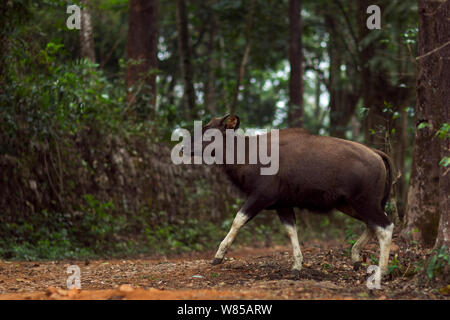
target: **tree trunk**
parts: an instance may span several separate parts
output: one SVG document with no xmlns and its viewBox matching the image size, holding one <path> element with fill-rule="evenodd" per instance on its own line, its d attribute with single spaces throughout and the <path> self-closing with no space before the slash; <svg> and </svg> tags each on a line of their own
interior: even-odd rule
<svg viewBox="0 0 450 320">
<path fill-rule="evenodd" d="M 80 54 L 81 58 L 85 58 L 90 60 L 91 62 L 95 62 L 96 60 L 95 54 L 94 39 L 93 29 L 91 21 L 91 16 L 89 6 L 89 0 L 81 0 L 80 3 L 84 5 L 81 9 L 81 28 L 79 33 L 80 45 Z"/>
<path fill-rule="evenodd" d="M 450 177 L 449 168 L 442 166 L 440 168 L 439 193 L 439 205 L 440 217 L 437 238 L 435 244 L 435 248 L 439 248 L 444 245 L 449 249 L 450 247 L 450 199 L 448 194 L 450 189 Z M 441 158 L 445 157 L 450 157 L 450 146 L 449 139 L 441 139 Z M 447 104 L 447 110 L 445 114 L 448 120 L 450 115 Z M 447 57 L 450 57 L 450 52 L 447 51 Z M 449 86 L 450 84 L 448 81 L 447 83 Z M 447 77 L 448 80 L 448 74 Z"/>
<path fill-rule="evenodd" d="M 331 136 L 342 138 L 346 138 L 346 132 L 347 126 L 356 109 L 356 106 L 359 99 L 359 90 L 352 85 L 345 85 L 345 82 L 352 82 L 358 75 L 351 74 L 349 69 L 350 67 L 344 60 L 345 49 L 342 45 L 337 32 L 336 31 L 337 25 L 333 16 L 327 15 L 325 19 L 327 28 L 330 35 L 329 48 L 330 65 L 329 68 L 329 81 L 328 85 L 330 94 L 329 106 L 330 112 L 330 122 L 329 131 Z M 344 80 L 342 76 L 341 66 L 345 64 L 347 73 L 347 78 L 350 80 Z M 347 57 L 350 55 L 347 52 Z"/>
<path fill-rule="evenodd" d="M 384 106 L 384 102 L 389 100 L 386 92 L 389 85 L 389 75 L 388 71 L 381 68 L 379 64 L 376 66 L 371 66 L 370 63 L 376 56 L 378 46 L 383 47 L 374 40 L 367 42 L 363 42 L 371 33 L 375 32 L 367 28 L 366 23 L 367 15 L 364 14 L 368 6 L 372 4 L 371 0 L 361 0 L 357 2 L 358 8 L 357 13 L 359 45 L 359 56 L 362 96 L 364 108 L 367 108 L 367 114 L 363 122 L 363 126 L 365 142 L 371 146 L 386 152 L 388 148 L 386 144 L 386 129 L 388 120 L 385 113 L 383 113 Z"/>
<path fill-rule="evenodd" d="M 394 184 L 392 188 L 392 195 L 395 206 L 392 217 L 395 222 L 399 216 L 403 216 L 406 201 L 404 164 L 405 160 L 405 151 L 407 147 L 406 126 L 407 116 L 404 109 L 407 104 L 407 100 L 411 93 L 411 89 L 399 86 L 400 83 L 408 83 L 407 79 L 398 79 L 396 85 L 391 82 L 396 71 L 400 74 L 399 69 L 403 62 L 399 60 L 394 61 L 397 70 L 393 70 L 375 58 L 386 51 L 386 44 L 375 39 L 369 40 L 374 31 L 370 30 L 366 27 L 367 16 L 359 14 L 364 11 L 373 3 L 369 0 L 359 0 L 357 13 L 359 46 L 358 59 L 360 66 L 360 78 L 363 107 L 367 109 L 367 114 L 363 121 L 363 129 L 365 142 L 370 146 L 388 153 L 393 160 L 395 169 Z M 396 111 L 402 117 L 393 117 Z M 381 2 L 386 7 L 387 2 Z"/>
<path fill-rule="evenodd" d="M 448 155 L 448 139 L 441 139 L 435 134 L 449 117 L 450 85 L 450 71 L 448 67 L 448 61 L 450 57 L 450 23 L 448 19 L 450 15 L 450 1 L 443 2 L 426 0 L 419 0 L 419 56 L 416 60 L 418 66 L 415 141 L 413 157 L 413 166 L 411 176 L 406 215 L 406 226 L 403 232 L 404 237 L 421 241 L 426 246 L 449 244 L 449 209 L 448 205 L 449 177 L 439 163 L 443 156 Z"/>
<path fill-rule="evenodd" d="M 128 94 L 128 101 L 130 105 L 134 104 L 141 94 L 149 90 L 148 94 L 151 95 L 150 104 L 150 110 L 154 110 L 156 103 L 156 75 L 152 70 L 158 68 L 157 54 L 158 32 L 158 0 L 130 0 L 129 5 L 129 25 L 126 48 L 128 58 L 134 61 L 128 65 L 127 72 L 127 88 L 134 87 L 133 91 Z M 145 85 L 144 92 L 142 91 Z"/>
<path fill-rule="evenodd" d="M 180 68 L 184 86 L 184 90 L 183 99 L 186 119 L 195 119 L 196 115 L 195 100 L 196 102 L 195 92 L 193 84 L 193 74 L 192 55 L 189 38 L 188 21 L 186 5 L 185 0 L 176 0 L 176 19 L 178 35 L 178 47 L 180 59 Z"/>
<path fill-rule="evenodd" d="M 216 38 L 217 26 L 216 19 L 213 13 L 211 13 L 209 29 L 208 52 L 208 74 L 207 81 L 205 85 L 205 106 L 211 113 L 213 116 L 216 112 L 216 104 L 215 81 L 215 74 L 217 66 L 216 51 Z"/>
<path fill-rule="evenodd" d="M 406 111 L 404 105 L 400 105 L 397 112 L 399 112 L 400 116 L 399 118 L 395 119 L 394 126 L 395 132 L 393 135 L 392 146 L 390 151 L 390 155 L 393 160 L 396 172 L 401 174 L 398 178 L 393 187 L 397 202 L 397 207 L 399 218 L 402 220 L 405 214 L 407 197 L 406 172 L 405 162 L 406 152 L 409 148 L 409 141 L 407 133 L 408 123 L 408 116 Z"/>
<path fill-rule="evenodd" d="M 288 122 L 289 127 L 302 127 L 304 114 L 303 107 L 303 83 L 302 79 L 303 75 L 302 60 L 303 62 L 302 47 L 302 37 L 301 14 L 301 0 L 289 0 L 289 55 L 290 67 L 289 90 L 289 99 Z"/>
<path fill-rule="evenodd" d="M 249 7 L 249 10 L 247 18 L 245 34 L 246 42 L 244 52 L 240 66 L 238 72 L 234 91 L 232 101 L 230 108 L 230 113 L 235 114 L 237 106 L 238 98 L 239 93 L 241 84 L 243 81 L 244 74 L 250 51 L 251 35 L 252 24 L 255 2 L 255 0 L 251 0 Z"/>
<path fill-rule="evenodd" d="M 424 21 L 424 25 L 430 23 L 431 27 L 435 30 L 433 45 L 426 49 L 434 50 L 439 49 L 430 55 L 419 60 L 423 64 L 427 63 L 426 59 L 434 61 L 434 67 L 430 71 L 435 78 L 434 84 L 438 85 L 432 87 L 437 103 L 434 108 L 437 123 L 440 129 L 443 124 L 448 122 L 450 118 L 450 70 L 449 66 L 450 58 L 450 0 L 444 3 L 427 1 L 428 6 L 430 7 L 427 11 L 428 14 L 423 16 Z M 439 209 L 440 217 L 437 238 L 434 247 L 439 248 L 444 245 L 450 250 L 450 200 L 449 196 L 450 186 L 450 177 L 449 168 L 442 165 L 439 166 Z M 445 157 L 450 157 L 450 141 L 448 137 L 440 138 L 440 161 Z M 427 35 L 424 40 L 431 40 Z M 433 64 L 429 60 L 428 63 Z"/>
</svg>

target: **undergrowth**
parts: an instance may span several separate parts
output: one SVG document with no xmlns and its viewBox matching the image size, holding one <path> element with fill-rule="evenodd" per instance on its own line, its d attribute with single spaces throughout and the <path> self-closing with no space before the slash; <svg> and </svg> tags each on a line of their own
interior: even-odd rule
<svg viewBox="0 0 450 320">
<path fill-rule="evenodd" d="M 45 260 L 78 259 L 131 256 L 141 254 L 149 255 L 178 253 L 194 251 L 215 250 L 230 229 L 235 214 L 231 214 L 220 223 L 192 218 L 171 222 L 166 221 L 164 212 L 153 213 L 147 207 L 132 215 L 121 215 L 116 213 L 113 202 L 100 202 L 88 194 L 83 197 L 83 205 L 71 214 L 43 211 L 16 223 L 5 223 L 0 226 L 0 258 L 11 260 Z M 235 245 L 268 246 L 275 244 L 289 244 L 289 239 L 275 212 L 262 212 L 239 232 Z M 327 216 L 316 216 L 302 213 L 298 223 L 299 238 L 301 242 L 313 238 L 326 239 L 344 237 L 344 231 L 339 229 L 339 224 L 345 223 L 357 233 L 358 226 L 350 222 L 350 218 L 338 214 L 331 218 Z M 230 212 L 235 212 L 242 202 L 238 201 L 230 207 Z M 309 220 L 306 226 L 305 219 Z"/>
</svg>

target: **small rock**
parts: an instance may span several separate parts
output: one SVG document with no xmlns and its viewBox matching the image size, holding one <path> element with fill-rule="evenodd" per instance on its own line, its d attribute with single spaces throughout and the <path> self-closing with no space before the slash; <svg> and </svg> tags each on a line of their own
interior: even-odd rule
<svg viewBox="0 0 450 320">
<path fill-rule="evenodd" d="M 57 289 L 53 287 L 47 287 L 49 288 L 45 289 L 45 295 L 47 296 L 51 295 L 51 294 L 56 292 Z"/>
<path fill-rule="evenodd" d="M 119 292 L 124 293 L 129 293 L 134 291 L 133 287 L 127 284 L 124 284 L 119 287 Z"/>
<path fill-rule="evenodd" d="M 61 289 L 57 289 L 57 294 L 61 296 L 68 296 L 69 292 L 66 290 Z"/>
<path fill-rule="evenodd" d="M 72 288 L 74 289 L 69 290 L 67 293 L 68 298 L 72 299 L 78 295 L 81 291 L 81 290 L 77 288 Z"/>
</svg>

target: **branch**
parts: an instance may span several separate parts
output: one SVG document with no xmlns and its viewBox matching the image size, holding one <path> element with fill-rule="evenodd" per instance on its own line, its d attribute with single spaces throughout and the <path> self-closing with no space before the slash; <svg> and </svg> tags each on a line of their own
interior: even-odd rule
<svg viewBox="0 0 450 320">
<path fill-rule="evenodd" d="M 342 4 L 339 0 L 334 0 L 334 1 L 341 11 L 342 12 L 348 28 L 350 32 L 352 38 L 355 44 L 357 51 L 359 51 L 358 46 L 359 41 L 358 40 L 351 24 L 351 22 Z"/>
<path fill-rule="evenodd" d="M 414 59 L 419 60 L 428 56 L 436 52 L 450 44 L 450 41 L 449 41 L 445 43 L 439 47 L 436 48 L 423 55 L 419 56 Z"/>
</svg>

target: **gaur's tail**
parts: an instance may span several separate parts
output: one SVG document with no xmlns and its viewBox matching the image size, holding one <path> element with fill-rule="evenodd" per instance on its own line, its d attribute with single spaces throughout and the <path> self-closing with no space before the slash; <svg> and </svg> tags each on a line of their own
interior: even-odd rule
<svg viewBox="0 0 450 320">
<path fill-rule="evenodd" d="M 392 161 L 389 156 L 385 153 L 381 151 L 376 149 L 371 149 L 374 151 L 381 157 L 385 165 L 386 170 L 387 174 L 385 187 L 384 194 L 381 205 L 383 210 L 389 198 L 391 189 L 393 182 L 393 172 L 394 170 Z"/>
</svg>

